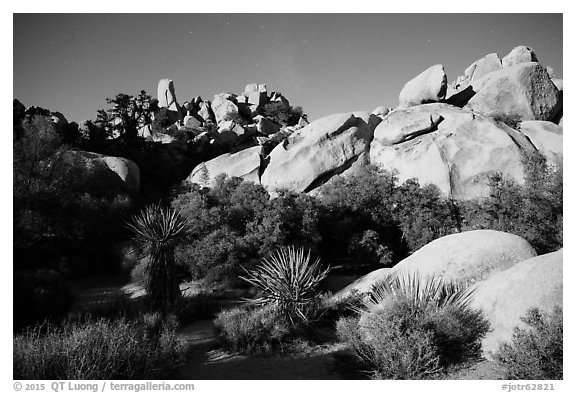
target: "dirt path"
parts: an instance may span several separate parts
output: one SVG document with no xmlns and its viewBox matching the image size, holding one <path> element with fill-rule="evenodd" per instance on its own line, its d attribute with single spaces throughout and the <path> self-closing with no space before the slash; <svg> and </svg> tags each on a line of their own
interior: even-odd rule
<svg viewBox="0 0 576 393">
<path fill-rule="evenodd" d="M 190 347 L 191 355 L 176 377 L 178 379 L 210 380 L 263 380 L 270 379 L 289 380 L 293 379 L 308 380 L 341 379 L 341 377 L 334 369 L 335 354 L 343 350 L 342 346 L 334 345 L 323 347 L 318 347 L 313 354 L 305 355 L 292 355 L 264 357 L 252 357 L 228 353 L 220 348 L 216 336 L 212 320 L 202 320 L 186 326 L 181 330 L 181 339 Z"/>
</svg>

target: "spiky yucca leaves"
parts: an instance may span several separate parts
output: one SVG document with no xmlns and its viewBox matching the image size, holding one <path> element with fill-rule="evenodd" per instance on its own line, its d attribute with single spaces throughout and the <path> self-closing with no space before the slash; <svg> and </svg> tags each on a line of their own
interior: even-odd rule
<svg viewBox="0 0 576 393">
<path fill-rule="evenodd" d="M 181 298 L 175 262 L 174 253 L 175 242 L 184 235 L 187 227 L 187 221 L 176 211 L 170 208 L 164 208 L 157 204 L 146 207 L 141 213 L 134 216 L 128 226 L 134 232 L 136 240 L 143 244 L 144 252 L 148 254 L 150 258 L 148 269 L 147 285 L 151 298 L 152 306 L 166 312 L 172 309 Z"/>
<path fill-rule="evenodd" d="M 249 271 L 244 269 L 246 276 L 240 278 L 264 291 L 264 296 L 251 301 L 262 304 L 275 304 L 283 315 L 293 324 L 299 321 L 308 322 L 307 310 L 317 295 L 319 283 L 327 277 L 330 267 L 321 268 L 319 257 L 310 264 L 310 250 L 306 255 L 303 248 L 281 247 L 268 258 L 264 258 L 261 264 Z"/>
<path fill-rule="evenodd" d="M 399 379 L 410 379 L 431 378 L 451 365 L 480 356 L 481 340 L 489 329 L 489 324 L 480 311 L 472 309 L 469 305 L 474 290 L 462 283 L 443 280 L 436 276 L 423 277 L 418 272 L 406 272 L 391 276 L 374 286 L 371 292 L 356 309 L 358 316 L 354 319 L 340 323 L 338 333 L 340 337 L 350 345 L 353 351 L 373 372 L 374 378 Z"/>
<path fill-rule="evenodd" d="M 365 298 L 364 305 L 366 310 L 370 312 L 378 312 L 386 303 L 392 299 L 399 299 L 406 300 L 411 309 L 415 311 L 419 309 L 424 309 L 430 306 L 434 308 L 453 307 L 463 310 L 469 306 L 473 292 L 473 288 L 464 283 L 450 280 L 444 280 L 440 277 L 436 276 L 430 276 L 424 277 L 418 271 L 398 274 L 392 274 L 382 281 L 373 286 L 369 296 Z"/>
</svg>

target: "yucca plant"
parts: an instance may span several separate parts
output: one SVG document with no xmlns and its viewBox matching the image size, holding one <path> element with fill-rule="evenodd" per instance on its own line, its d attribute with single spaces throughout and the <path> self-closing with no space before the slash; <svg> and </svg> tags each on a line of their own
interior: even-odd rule
<svg viewBox="0 0 576 393">
<path fill-rule="evenodd" d="M 365 298 L 364 305 L 366 310 L 370 312 L 378 312 L 388 301 L 400 299 L 405 300 L 411 309 L 415 311 L 430 307 L 437 308 L 441 308 L 449 306 L 464 309 L 468 306 L 471 300 L 473 292 L 473 287 L 469 286 L 462 282 L 450 280 L 445 280 L 438 276 L 422 276 L 418 271 L 410 271 L 388 276 L 385 280 L 379 282 L 373 286 L 369 296 Z"/>
<path fill-rule="evenodd" d="M 283 315 L 293 324 L 297 322 L 308 322 L 308 317 L 307 313 L 318 292 L 318 284 L 327 277 L 330 267 L 323 268 L 318 257 L 314 262 L 310 264 L 310 250 L 306 254 L 304 249 L 291 246 L 281 248 L 272 253 L 269 258 L 264 258 L 261 264 L 249 271 L 244 269 L 246 276 L 240 276 L 243 280 L 255 286 L 264 292 L 264 296 L 250 301 L 260 304 L 275 304 Z"/>
<path fill-rule="evenodd" d="M 174 255 L 175 242 L 184 235 L 188 225 L 186 220 L 176 211 L 168 207 L 163 209 L 158 203 L 147 207 L 139 214 L 135 215 L 127 225 L 135 233 L 135 239 L 141 243 L 144 251 L 149 257 L 149 263 L 147 267 L 147 286 L 151 299 L 152 306 L 165 312 L 171 310 L 181 298 L 181 293 L 179 287 L 179 280 L 177 274 Z"/>
<path fill-rule="evenodd" d="M 413 379 L 430 378 L 449 366 L 479 356 L 481 340 L 489 329 L 489 324 L 480 311 L 471 308 L 470 303 L 474 290 L 462 283 L 443 279 L 437 276 L 422 276 L 417 272 L 404 272 L 390 276 L 381 282 L 373 286 L 371 292 L 355 310 L 358 314 L 355 319 L 339 322 L 338 329 L 339 337 L 348 343 L 358 358 L 367 365 L 375 378 L 398 379 Z"/>
</svg>

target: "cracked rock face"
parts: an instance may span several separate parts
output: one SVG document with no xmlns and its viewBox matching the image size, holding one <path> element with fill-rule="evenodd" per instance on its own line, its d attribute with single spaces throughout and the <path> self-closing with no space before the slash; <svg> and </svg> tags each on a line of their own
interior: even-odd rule
<svg viewBox="0 0 576 393">
<path fill-rule="evenodd" d="M 488 116 L 522 121 L 527 120 L 552 120 L 560 109 L 562 104 L 559 91 L 549 76 L 545 68 L 539 63 L 532 62 L 514 65 L 495 72 L 490 73 L 472 83 L 473 89 L 476 93 L 468 102 L 467 107 L 474 111 Z"/>
<path fill-rule="evenodd" d="M 370 162 L 387 170 L 397 170 L 400 183 L 414 177 L 423 185 L 429 183 L 435 184 L 445 196 L 462 200 L 470 199 L 486 195 L 489 191 L 488 180 L 490 175 L 499 172 L 523 184 L 524 180 L 522 162 L 522 155 L 537 150 L 522 133 L 490 118 L 476 115 L 467 110 L 443 104 L 428 104 L 393 112 L 379 124 L 375 131 L 370 147 Z M 443 119 L 434 126 L 434 119 Z"/>
<path fill-rule="evenodd" d="M 273 149 L 269 156 L 270 161 L 263 174 L 261 180 L 262 185 L 271 191 L 284 188 L 299 192 L 312 190 L 334 175 L 342 172 L 349 168 L 362 154 L 367 152 L 376 126 L 381 119 L 366 112 L 356 112 L 352 113 L 335 114 L 319 119 L 296 131 Z"/>
</svg>

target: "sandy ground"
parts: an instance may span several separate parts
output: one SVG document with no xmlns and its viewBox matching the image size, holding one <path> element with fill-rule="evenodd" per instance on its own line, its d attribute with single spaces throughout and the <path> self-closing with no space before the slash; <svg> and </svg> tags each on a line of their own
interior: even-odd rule
<svg viewBox="0 0 576 393">
<path fill-rule="evenodd" d="M 242 355 L 228 353 L 220 349 L 215 333 L 213 322 L 209 320 L 201 320 L 186 326 L 181 330 L 181 339 L 190 346 L 191 356 L 182 368 L 176 379 L 212 380 L 246 380 L 287 379 L 306 380 L 341 379 L 340 375 L 334 370 L 334 355 L 342 351 L 343 347 L 339 345 L 333 345 L 322 347 L 317 347 L 312 354 L 263 357 L 250 357 Z"/>
</svg>

